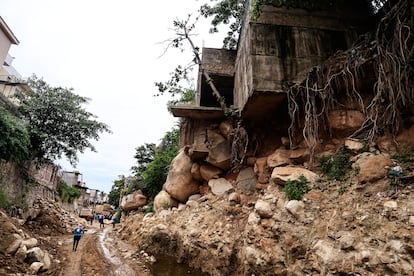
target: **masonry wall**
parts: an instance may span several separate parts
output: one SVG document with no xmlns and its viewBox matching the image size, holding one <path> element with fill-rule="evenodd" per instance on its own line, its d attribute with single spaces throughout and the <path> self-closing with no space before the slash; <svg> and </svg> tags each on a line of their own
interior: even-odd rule
<svg viewBox="0 0 414 276">
<path fill-rule="evenodd" d="M 263 93 L 267 98 L 265 102 L 261 101 L 254 106 L 250 106 L 252 115 L 259 110 L 258 106 L 271 102 L 280 103 L 281 99 L 271 99 L 268 95 L 284 93 L 285 89 L 293 83 L 298 83 L 304 80 L 307 72 L 314 66 L 322 64 L 326 59 L 338 50 L 345 50 L 352 46 L 352 42 L 356 39 L 357 33 L 351 22 L 358 22 L 358 16 L 349 19 L 343 14 L 336 14 L 332 12 L 310 12 L 299 9 L 290 9 L 265 6 L 261 15 L 257 21 L 253 21 L 247 16 L 242 30 L 236 62 L 235 91 L 235 104 L 240 110 L 244 110 L 247 104 L 257 99 Z"/>
</svg>

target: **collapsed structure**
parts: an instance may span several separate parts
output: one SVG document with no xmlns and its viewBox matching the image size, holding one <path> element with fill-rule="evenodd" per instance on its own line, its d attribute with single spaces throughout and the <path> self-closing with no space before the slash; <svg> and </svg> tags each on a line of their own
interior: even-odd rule
<svg viewBox="0 0 414 276">
<path fill-rule="evenodd" d="M 180 146 L 183 150 L 176 159 L 182 159 L 172 164 L 169 176 L 163 188 L 173 199 L 184 203 L 191 194 L 210 190 L 209 181 L 242 170 L 247 167 L 254 167 L 256 171 L 246 174 L 258 178 L 261 184 L 267 183 L 270 170 L 268 157 L 272 155 L 283 156 L 283 161 L 273 162 L 272 167 L 293 164 L 310 167 L 315 154 L 332 154 L 353 133 L 365 128 L 369 122 L 367 106 L 374 97 L 375 74 L 370 57 L 346 52 L 368 31 L 374 29 L 375 21 L 368 6 L 357 1 L 348 1 L 337 6 L 330 6 L 325 9 L 311 10 L 264 5 L 261 15 L 255 20 L 247 13 L 239 40 L 237 51 L 221 49 L 204 48 L 201 62 L 195 104 L 178 104 L 171 109 L 174 116 L 182 118 L 180 138 Z M 205 78 L 206 70 L 224 99 L 229 111 L 238 114 L 238 125 L 224 112 Z M 330 63 L 328 68 L 323 65 L 339 52 L 343 64 Z M 344 68 L 346 58 L 354 64 L 362 63 L 361 68 Z M 264 175 L 258 175 L 257 170 L 263 171 Z M 382 148 L 389 147 L 383 143 Z M 412 45 L 412 36 L 409 41 Z"/>
</svg>

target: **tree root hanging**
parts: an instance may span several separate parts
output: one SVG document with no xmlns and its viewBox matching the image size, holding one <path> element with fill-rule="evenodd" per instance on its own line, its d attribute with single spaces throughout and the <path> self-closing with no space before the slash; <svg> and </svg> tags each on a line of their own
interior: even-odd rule
<svg viewBox="0 0 414 276">
<path fill-rule="evenodd" d="M 380 135 L 386 133 L 397 134 L 402 124 L 402 112 L 414 113 L 414 86 L 413 82 L 414 74 L 414 33 L 412 7 L 411 1 L 399 0 L 380 21 L 374 34 L 366 35 L 350 49 L 346 51 L 338 52 L 326 61 L 323 65 L 312 68 L 302 83 L 291 86 L 288 90 L 288 109 L 291 120 L 289 131 L 291 147 L 302 135 L 311 152 L 311 163 L 322 132 L 330 134 L 329 124 L 327 120 L 329 111 L 342 105 L 345 109 L 349 106 L 356 107 L 365 115 L 365 120 L 360 128 L 351 137 L 363 138 L 371 142 Z M 360 87 L 367 87 L 367 82 L 372 90 L 360 91 Z M 363 101 L 368 97 L 368 103 Z"/>
</svg>

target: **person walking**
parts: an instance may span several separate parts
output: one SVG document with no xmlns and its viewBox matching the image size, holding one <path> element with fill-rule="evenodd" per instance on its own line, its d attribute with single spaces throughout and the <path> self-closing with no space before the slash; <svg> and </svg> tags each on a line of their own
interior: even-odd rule
<svg viewBox="0 0 414 276">
<path fill-rule="evenodd" d="M 100 224 L 100 228 L 104 228 L 104 218 L 103 214 L 99 214 L 98 219 L 98 220 Z"/>
<path fill-rule="evenodd" d="M 74 230 L 74 234 L 73 247 L 73 251 L 76 251 L 80 240 L 82 236 L 85 231 L 82 224 L 78 224 L 78 225 Z"/>
</svg>

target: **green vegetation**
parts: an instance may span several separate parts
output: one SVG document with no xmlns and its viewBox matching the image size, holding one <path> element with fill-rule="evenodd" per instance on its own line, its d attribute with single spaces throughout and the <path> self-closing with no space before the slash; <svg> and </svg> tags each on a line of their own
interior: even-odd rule
<svg viewBox="0 0 414 276">
<path fill-rule="evenodd" d="M 219 1 L 215 0 L 210 2 L 216 2 L 216 4 L 214 5 L 205 4 L 200 7 L 200 14 L 206 18 L 212 17 L 210 33 L 214 33 L 218 32 L 218 27 L 220 24 L 229 25 L 229 29 L 226 36 L 223 41 L 223 47 L 229 49 L 235 49 L 237 45 L 238 37 L 240 32 L 243 16 L 245 12 L 246 6 L 249 1 L 245 0 L 223 0 Z"/>
<path fill-rule="evenodd" d="M 249 1 L 245 0 L 211 0 L 216 4 L 205 4 L 200 7 L 200 14 L 206 18 L 212 18 L 210 32 L 214 33 L 218 32 L 218 26 L 222 24 L 228 26 L 227 36 L 223 39 L 223 47 L 229 49 L 235 49 L 237 45 L 238 37 L 240 33 L 243 17 Z M 277 7 L 298 8 L 309 10 L 332 10 L 339 9 L 343 3 L 350 1 L 348 0 L 339 0 L 335 1 L 329 0 L 251 0 L 252 11 L 251 15 L 253 20 L 255 20 L 260 16 L 263 5 L 272 5 Z M 364 8 L 369 9 L 373 12 L 386 3 L 388 0 L 358 0 L 360 1 L 353 1 L 358 9 Z"/>
<path fill-rule="evenodd" d="M 11 204 L 6 194 L 2 191 L 0 191 L 0 208 L 5 209 L 3 210 L 8 210 L 11 206 Z"/>
<path fill-rule="evenodd" d="M 411 166 L 414 160 L 414 149 L 410 148 L 406 148 L 408 149 L 401 149 L 396 153 L 391 156 L 392 159 L 396 160 L 401 167 L 403 171 L 405 171 L 411 169 Z"/>
<path fill-rule="evenodd" d="M 77 188 L 71 186 L 62 180 L 61 180 L 58 185 L 57 190 L 59 196 L 62 201 L 62 202 L 73 203 L 73 201 L 81 196 L 81 191 Z"/>
<path fill-rule="evenodd" d="M 347 178 L 347 174 L 351 168 L 351 163 L 349 159 L 349 155 L 344 147 L 338 149 L 337 153 L 329 157 L 324 157 L 320 158 L 320 168 L 323 173 L 330 179 L 337 180 L 344 180 Z"/>
<path fill-rule="evenodd" d="M 26 128 L 20 119 L 16 117 L 6 110 L 0 106 L 0 159 L 8 161 L 20 161 L 27 160 L 28 156 L 29 156 L 30 142 L 29 134 Z"/>
<path fill-rule="evenodd" d="M 122 176 L 119 176 L 119 179 L 114 181 L 114 185 L 113 183 L 110 193 L 108 195 L 108 203 L 114 207 L 114 208 L 118 208 L 120 203 L 120 196 L 122 191 L 124 187 L 125 182 L 125 178 L 122 174 Z"/>
<path fill-rule="evenodd" d="M 81 106 L 88 103 L 89 99 L 74 94 L 72 88 L 52 87 L 47 84 L 43 79 L 39 79 L 34 75 L 28 80 L 28 84 L 34 92 L 27 96 L 22 97 L 22 103 L 19 108 L 24 120 L 28 123 L 27 127 L 30 135 L 32 150 L 32 159 L 37 159 L 56 160 L 64 156 L 70 161 L 72 165 L 77 163 L 77 153 L 83 153 L 87 148 L 92 151 L 96 151 L 89 139 L 99 140 L 99 133 L 106 132 L 110 132 L 108 126 L 95 120 L 96 116 L 86 110 Z"/>
<path fill-rule="evenodd" d="M 154 201 L 152 200 L 148 203 L 147 208 L 145 211 L 145 214 L 149 213 L 153 213 L 154 211 Z"/>
<path fill-rule="evenodd" d="M 307 178 L 302 175 L 301 175 L 298 180 L 291 180 L 289 179 L 285 184 L 283 191 L 288 199 L 291 200 L 300 200 L 302 199 L 304 194 L 308 192 L 310 189 L 307 184 L 308 184 Z"/>
<path fill-rule="evenodd" d="M 178 153 L 179 129 L 175 128 L 165 134 L 159 146 L 156 148 L 153 160 L 151 163 L 149 163 L 146 169 L 142 174 L 146 187 L 147 196 L 152 200 L 162 189 L 163 184 L 165 183 L 171 162 Z"/>
</svg>

